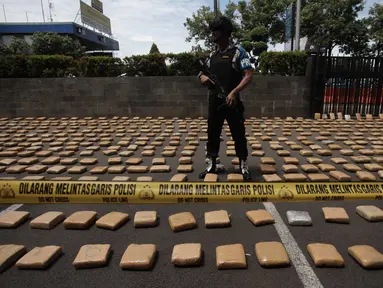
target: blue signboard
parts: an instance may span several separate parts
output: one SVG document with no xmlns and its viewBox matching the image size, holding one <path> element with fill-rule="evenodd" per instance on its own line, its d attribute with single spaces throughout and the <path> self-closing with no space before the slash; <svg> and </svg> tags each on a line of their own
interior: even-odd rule
<svg viewBox="0 0 383 288">
<path fill-rule="evenodd" d="M 293 37 L 294 16 L 294 5 L 292 4 L 290 4 L 286 11 L 285 27 L 284 32 L 284 41 L 286 42 L 290 41 Z"/>
</svg>

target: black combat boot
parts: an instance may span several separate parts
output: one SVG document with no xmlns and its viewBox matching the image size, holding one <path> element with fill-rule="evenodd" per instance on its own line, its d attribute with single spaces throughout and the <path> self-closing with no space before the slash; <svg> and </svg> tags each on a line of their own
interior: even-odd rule
<svg viewBox="0 0 383 288">
<path fill-rule="evenodd" d="M 216 159 L 216 173 L 218 174 L 226 171 L 224 164 L 223 165 L 220 161 L 220 159 L 218 156 Z M 208 165 L 211 160 L 210 158 L 205 158 L 205 163 Z"/>
<path fill-rule="evenodd" d="M 216 158 L 207 158 L 206 161 L 207 166 L 205 170 L 199 175 L 199 179 L 204 179 L 207 174 L 211 173 L 216 174 L 217 172 Z"/>
<path fill-rule="evenodd" d="M 247 163 L 245 159 L 241 159 L 240 161 L 239 170 L 240 168 L 240 173 L 243 175 L 244 181 L 251 181 L 251 175 L 248 169 Z"/>
</svg>

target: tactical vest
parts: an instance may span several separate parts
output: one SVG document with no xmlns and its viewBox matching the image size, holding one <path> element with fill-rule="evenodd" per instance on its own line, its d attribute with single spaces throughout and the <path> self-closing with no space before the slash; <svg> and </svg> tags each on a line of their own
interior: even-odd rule
<svg viewBox="0 0 383 288">
<path fill-rule="evenodd" d="M 225 91 L 227 95 L 235 88 L 239 85 L 243 78 L 242 73 L 237 67 L 239 67 L 238 63 L 238 59 L 233 64 L 233 58 L 238 48 L 234 47 L 229 49 L 225 52 L 218 52 L 212 55 L 210 59 L 210 71 L 214 74 Z"/>
</svg>

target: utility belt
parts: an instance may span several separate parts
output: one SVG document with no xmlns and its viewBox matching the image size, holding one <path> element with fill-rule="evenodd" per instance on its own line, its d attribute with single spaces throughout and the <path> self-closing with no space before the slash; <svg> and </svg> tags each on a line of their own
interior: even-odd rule
<svg viewBox="0 0 383 288">
<path fill-rule="evenodd" d="M 209 94 L 208 92 L 209 98 L 209 106 L 213 106 L 218 108 L 216 109 L 221 111 L 227 109 L 232 109 L 241 114 L 243 114 L 245 109 L 243 103 L 240 99 L 239 95 L 237 95 L 236 103 L 234 106 L 230 106 L 226 103 L 226 99 L 227 95 L 225 95 L 214 89 L 209 89 Z"/>
</svg>

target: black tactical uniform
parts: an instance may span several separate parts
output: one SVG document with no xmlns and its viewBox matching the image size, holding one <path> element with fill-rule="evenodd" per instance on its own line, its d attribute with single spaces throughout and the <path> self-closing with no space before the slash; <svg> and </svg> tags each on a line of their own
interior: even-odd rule
<svg viewBox="0 0 383 288">
<path fill-rule="evenodd" d="M 209 90 L 208 124 L 207 161 L 208 166 L 206 170 L 200 174 L 200 178 L 204 178 L 207 173 L 216 173 L 216 160 L 219 154 L 220 142 L 220 137 L 224 121 L 227 120 L 235 145 L 236 154 L 240 161 L 240 170 L 246 180 L 250 180 L 250 175 L 246 163 L 248 155 L 247 144 L 245 129 L 244 107 L 239 95 L 236 95 L 236 105 L 232 107 L 226 104 L 226 96 L 235 88 L 239 85 L 243 78 L 243 70 L 251 68 L 250 60 L 246 52 L 243 48 L 231 44 L 223 51 L 217 49 L 211 53 L 207 63 L 210 71 L 218 81 L 222 89 L 217 89 L 216 85 L 210 85 Z M 224 90 L 225 94 L 221 94 L 219 90 Z M 201 72 L 199 76 L 204 73 Z"/>
</svg>

